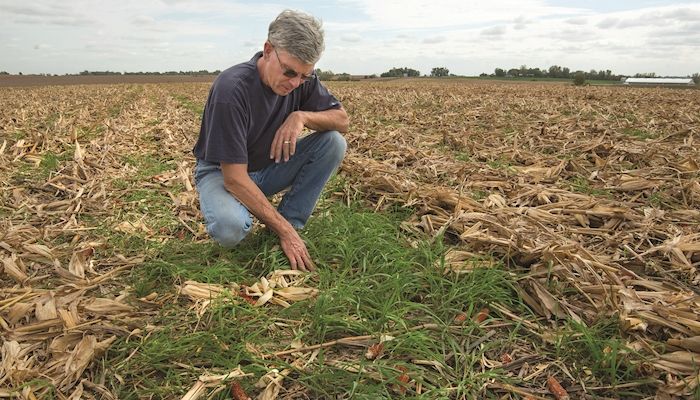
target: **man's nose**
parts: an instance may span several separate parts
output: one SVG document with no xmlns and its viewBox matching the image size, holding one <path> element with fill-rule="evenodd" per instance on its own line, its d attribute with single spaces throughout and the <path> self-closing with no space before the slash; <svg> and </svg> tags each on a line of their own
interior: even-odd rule
<svg viewBox="0 0 700 400">
<path fill-rule="evenodd" d="M 300 75 L 295 76 L 297 77 L 291 78 L 291 82 L 293 83 L 294 87 L 295 88 L 296 88 L 301 85 L 304 81 Z"/>
</svg>

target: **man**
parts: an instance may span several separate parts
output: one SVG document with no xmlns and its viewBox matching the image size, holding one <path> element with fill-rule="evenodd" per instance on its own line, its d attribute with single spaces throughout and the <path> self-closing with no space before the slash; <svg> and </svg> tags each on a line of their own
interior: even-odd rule
<svg viewBox="0 0 700 400">
<path fill-rule="evenodd" d="M 281 246 L 293 269 L 312 271 L 315 267 L 307 248 L 297 231 L 303 227 L 313 210 L 325 184 L 344 158 L 346 143 L 340 132 L 347 131 L 349 122 L 347 114 L 339 102 L 320 82 L 313 72 L 324 47 L 323 33 L 320 21 L 307 14 L 286 9 L 270 25 L 264 48 L 249 61 L 232 67 L 222 72 L 213 83 L 203 115 L 199 138 L 193 150 L 196 159 L 195 178 L 201 206 L 209 235 L 224 247 L 234 247 L 250 232 L 253 214 L 279 237 Z M 279 192 L 289 187 L 276 210 L 266 197 Z M 299 139 L 304 126 L 316 132 Z"/>
</svg>

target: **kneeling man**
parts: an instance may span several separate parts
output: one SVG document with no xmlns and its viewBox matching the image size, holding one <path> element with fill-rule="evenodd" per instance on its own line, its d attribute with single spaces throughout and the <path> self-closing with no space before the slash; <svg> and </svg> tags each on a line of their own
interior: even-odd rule
<svg viewBox="0 0 700 400">
<path fill-rule="evenodd" d="M 306 246 L 297 232 L 307 222 L 326 183 L 345 157 L 346 143 L 340 132 L 346 132 L 349 122 L 347 114 L 338 100 L 325 88 L 314 74 L 315 65 L 324 49 L 324 39 L 320 21 L 307 14 L 288 10 L 281 13 L 269 26 L 268 38 L 262 51 L 254 55 L 252 59 L 223 71 L 213 84 L 204 110 L 199 138 L 193 150 L 196 159 L 195 178 L 201 206 L 209 235 L 224 247 L 234 247 L 249 233 L 255 216 L 279 236 L 281 246 L 292 268 L 307 271 L 315 268 Z M 276 210 L 269 201 L 268 197 L 289 187 Z M 305 126 L 315 132 L 299 139 Z"/>
</svg>

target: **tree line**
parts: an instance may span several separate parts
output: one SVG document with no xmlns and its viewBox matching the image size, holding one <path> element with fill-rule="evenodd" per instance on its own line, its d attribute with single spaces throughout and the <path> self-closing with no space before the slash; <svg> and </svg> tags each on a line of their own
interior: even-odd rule
<svg viewBox="0 0 700 400">
<path fill-rule="evenodd" d="M 610 69 L 603 69 L 596 71 L 594 68 L 589 71 L 573 71 L 568 67 L 564 67 L 557 65 L 553 65 L 546 69 L 540 69 L 538 66 L 533 68 L 523 65 L 518 68 L 502 69 L 504 68 L 495 68 L 494 73 L 490 76 L 501 77 L 521 77 L 544 78 L 550 78 L 573 79 L 577 72 L 582 73 L 585 79 L 590 80 L 621 80 L 624 75 L 614 74 Z M 487 76 L 487 74 L 481 74 L 481 76 Z"/>
<path fill-rule="evenodd" d="M 394 67 L 388 71 L 381 74 L 380 77 L 417 77 L 421 76 L 420 71 L 407 67 L 398 68 Z M 439 77 L 454 76 L 449 73 L 449 69 L 445 67 L 433 67 L 429 76 L 434 77 Z"/>
<path fill-rule="evenodd" d="M 522 65 L 518 68 L 496 68 L 492 74 L 482 73 L 479 77 L 487 77 L 548 78 L 573 79 L 578 81 L 585 80 L 601 80 L 618 81 L 628 76 L 626 75 L 614 74 L 611 70 L 607 69 L 584 71 L 573 71 L 569 68 L 557 65 L 553 65 L 546 69 L 532 68 Z M 93 71 L 85 70 L 77 74 L 64 74 L 64 76 L 85 75 L 205 75 L 219 75 L 220 70 L 210 71 L 206 70 L 192 71 L 140 72 Z M 315 74 L 322 80 L 348 81 L 352 80 L 378 78 L 376 74 L 368 75 L 351 75 L 347 73 L 335 73 L 329 70 L 321 70 L 320 68 L 315 70 Z M 379 76 L 384 77 L 421 77 L 420 71 L 407 67 L 394 67 Z M 446 67 L 433 67 L 430 74 L 431 77 L 442 77 L 453 76 Z M 637 73 L 632 77 L 639 78 L 653 78 L 659 76 L 653 72 L 647 73 Z M 700 73 L 695 73 L 690 76 L 696 84 L 700 86 Z M 30 74 L 37 76 L 52 76 L 52 74 Z M 0 75 L 11 75 L 5 71 L 0 71 Z M 16 75 L 22 75 L 21 71 Z"/>
<path fill-rule="evenodd" d="M 603 69 L 596 71 L 594 68 L 587 72 L 579 70 L 574 72 L 570 68 L 557 65 L 553 65 L 546 69 L 534 68 L 530 68 L 525 65 L 523 65 L 518 68 L 511 68 L 507 70 L 502 68 L 495 68 L 494 73 L 490 74 L 483 73 L 479 76 L 513 77 L 550 78 L 572 79 L 599 80 L 618 81 L 629 76 L 627 75 L 616 74 L 608 69 Z M 648 72 L 646 73 L 637 73 L 631 76 L 637 78 L 650 78 L 659 77 L 655 72 Z M 687 76 L 694 80 L 696 84 L 700 84 L 700 74 L 695 73 L 691 76 Z"/>
</svg>

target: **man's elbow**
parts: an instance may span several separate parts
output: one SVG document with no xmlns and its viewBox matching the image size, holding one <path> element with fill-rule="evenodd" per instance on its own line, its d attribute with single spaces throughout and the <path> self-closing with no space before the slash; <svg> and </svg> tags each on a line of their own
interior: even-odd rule
<svg viewBox="0 0 700 400">
<path fill-rule="evenodd" d="M 224 179 L 223 181 L 225 189 L 232 194 L 240 191 L 242 187 L 245 187 L 246 181 L 248 181 L 250 178 L 247 173 L 247 165 L 237 165 L 234 167 L 231 165 L 222 165 L 222 170 Z"/>
</svg>

